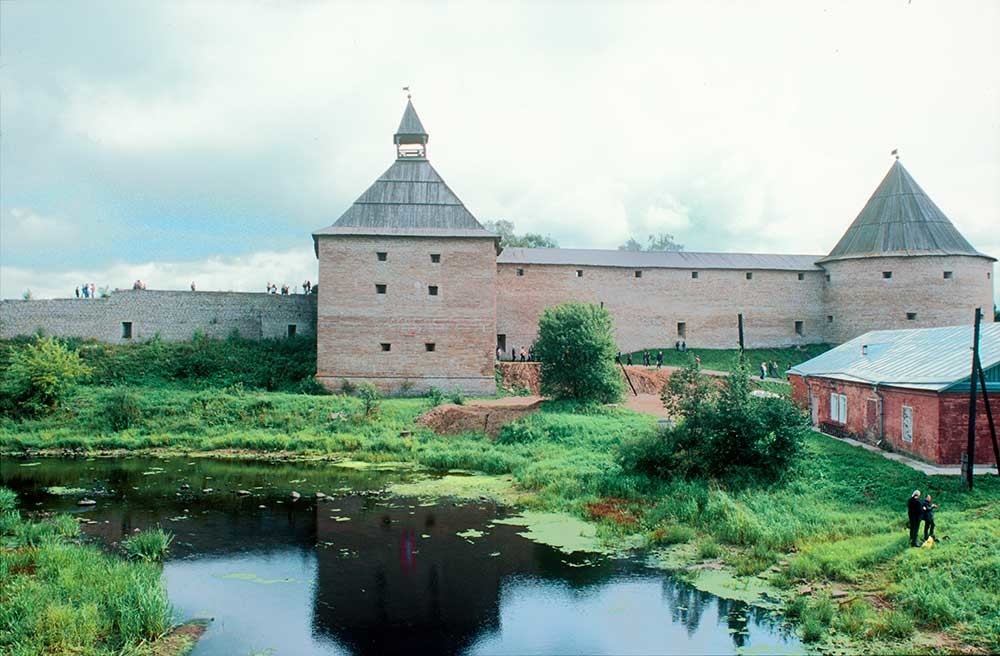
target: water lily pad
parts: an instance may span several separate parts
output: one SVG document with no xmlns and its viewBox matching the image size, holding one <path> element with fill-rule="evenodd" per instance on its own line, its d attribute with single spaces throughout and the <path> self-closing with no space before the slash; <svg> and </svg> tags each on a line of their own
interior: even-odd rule
<svg viewBox="0 0 1000 656">
<path fill-rule="evenodd" d="M 457 537 L 462 537 L 467 539 L 472 538 L 478 538 L 483 537 L 486 533 L 475 529 L 471 528 L 461 532 L 456 533 Z"/>
</svg>

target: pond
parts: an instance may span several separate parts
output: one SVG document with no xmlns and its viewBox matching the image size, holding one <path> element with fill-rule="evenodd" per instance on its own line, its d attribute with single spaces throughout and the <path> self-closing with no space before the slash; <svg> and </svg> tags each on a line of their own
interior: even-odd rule
<svg viewBox="0 0 1000 656">
<path fill-rule="evenodd" d="M 176 535 L 163 575 L 178 619 L 211 618 L 209 629 L 194 651 L 195 656 L 246 654 L 451 653 L 475 654 L 590 653 L 800 653 L 800 643 L 771 611 L 704 593 L 640 561 L 577 552 L 570 555 L 522 537 L 523 528 L 494 522 L 512 512 L 491 502 L 432 501 L 388 495 L 385 485 L 419 474 L 306 463 L 274 463 L 172 458 L 6 460 L 1 465 L 2 484 L 18 492 L 22 509 L 68 512 L 85 519 L 82 531 L 110 549 L 136 529 L 160 526 Z M 76 503 L 85 495 L 97 504 L 81 508 Z"/>
</svg>

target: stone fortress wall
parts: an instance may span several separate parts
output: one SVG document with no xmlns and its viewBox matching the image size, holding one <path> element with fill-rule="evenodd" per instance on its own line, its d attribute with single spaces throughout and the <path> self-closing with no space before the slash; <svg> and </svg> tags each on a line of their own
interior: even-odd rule
<svg viewBox="0 0 1000 656">
<path fill-rule="evenodd" d="M 121 343 L 149 339 L 157 335 L 167 341 L 190 340 L 197 330 L 212 338 L 225 338 L 235 331 L 247 339 L 283 338 L 292 334 L 311 337 L 315 335 L 317 295 L 281 295 L 264 293 L 139 290 L 119 290 L 103 299 L 0 300 L 0 337 L 5 339 L 42 332 L 53 336 L 90 338 L 109 343 Z"/>
<path fill-rule="evenodd" d="M 682 339 L 689 347 L 729 349 L 738 347 L 737 315 L 743 312 L 746 346 L 768 347 L 827 342 L 826 314 L 822 300 L 824 289 L 824 273 L 816 268 L 801 272 L 782 270 L 707 269 L 694 272 L 690 269 L 615 267 L 569 265 L 503 264 L 498 267 L 497 304 L 497 333 L 504 336 L 506 350 L 530 347 L 537 335 L 538 318 L 546 307 L 572 300 L 600 304 L 613 316 L 618 347 L 627 352 L 648 348 L 669 348 Z"/>
</svg>

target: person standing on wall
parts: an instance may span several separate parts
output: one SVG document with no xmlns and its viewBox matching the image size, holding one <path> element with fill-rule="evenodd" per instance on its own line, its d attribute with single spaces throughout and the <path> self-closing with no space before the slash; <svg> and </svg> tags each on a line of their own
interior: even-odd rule
<svg viewBox="0 0 1000 656">
<path fill-rule="evenodd" d="M 79 299 L 81 294 L 79 285 L 75 289 L 75 296 L 78 300 Z"/>
<path fill-rule="evenodd" d="M 764 381 L 767 377 L 767 367 L 765 362 L 762 362 L 760 366 L 760 379 Z"/>
<path fill-rule="evenodd" d="M 923 504 L 921 500 L 921 491 L 918 489 L 913 491 L 908 501 L 908 515 L 910 544 L 913 548 L 921 545 L 917 542 L 919 526 L 923 515 Z"/>
<path fill-rule="evenodd" d="M 662 367 L 663 361 L 663 355 L 662 350 L 659 350 L 657 354 L 656 360 L 658 369 Z"/>
</svg>

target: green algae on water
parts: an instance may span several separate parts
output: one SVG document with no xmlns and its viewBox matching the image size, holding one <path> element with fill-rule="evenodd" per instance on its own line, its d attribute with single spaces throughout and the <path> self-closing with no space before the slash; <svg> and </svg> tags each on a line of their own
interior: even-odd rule
<svg viewBox="0 0 1000 656">
<path fill-rule="evenodd" d="M 389 486 L 389 492 L 399 496 L 418 497 L 426 501 L 419 504 L 423 507 L 425 502 L 430 499 L 451 498 L 471 500 L 487 499 L 499 503 L 513 504 L 517 496 L 512 477 L 479 474 L 475 475 L 449 475 L 438 477 L 427 476 L 408 483 L 396 483 Z"/>
<path fill-rule="evenodd" d="M 83 488 L 56 486 L 45 487 L 45 491 L 50 494 L 58 496 L 75 496 L 84 494 L 88 491 Z"/>
<path fill-rule="evenodd" d="M 518 515 L 503 519 L 495 519 L 493 523 L 524 527 L 526 531 L 518 532 L 521 536 L 538 543 L 549 545 L 565 553 L 586 552 L 607 554 L 611 551 L 603 546 L 597 536 L 596 526 L 573 516 L 561 513 L 526 511 Z"/>
</svg>

